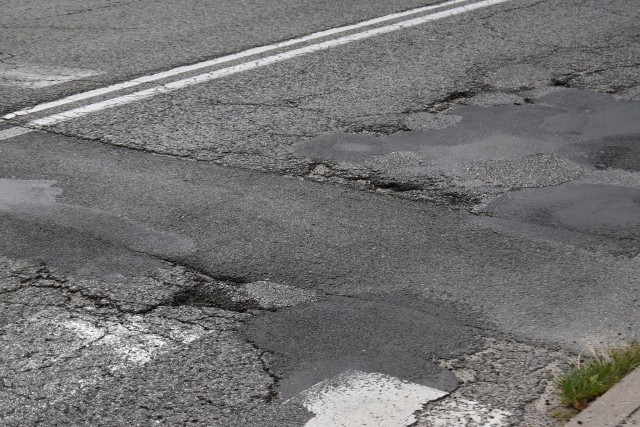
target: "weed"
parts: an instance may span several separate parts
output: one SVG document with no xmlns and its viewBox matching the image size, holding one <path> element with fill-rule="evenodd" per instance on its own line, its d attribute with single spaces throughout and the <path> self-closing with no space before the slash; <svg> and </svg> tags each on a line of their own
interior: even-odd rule
<svg viewBox="0 0 640 427">
<path fill-rule="evenodd" d="M 636 368 L 640 366 L 640 342 L 634 340 L 627 347 L 610 349 L 605 352 L 596 352 L 593 358 L 578 364 L 572 371 L 556 379 L 556 383 L 560 389 L 562 402 L 565 406 L 570 406 L 580 411 L 587 407 L 590 403 L 603 394 Z"/>
<path fill-rule="evenodd" d="M 553 419 L 563 422 L 567 422 L 577 415 L 577 411 L 571 408 L 559 408 L 561 407 L 552 409 L 549 414 Z"/>
</svg>

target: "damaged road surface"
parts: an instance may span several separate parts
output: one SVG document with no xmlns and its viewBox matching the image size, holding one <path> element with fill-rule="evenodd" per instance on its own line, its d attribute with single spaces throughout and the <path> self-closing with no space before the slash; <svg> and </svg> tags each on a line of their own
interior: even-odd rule
<svg viewBox="0 0 640 427">
<path fill-rule="evenodd" d="M 361 426 L 557 426 L 553 378 L 583 351 L 640 338 L 640 11 L 632 1 L 456 0 L 439 5 L 427 1 L 399 0 L 355 6 L 332 1 L 245 5 L 216 2 L 216 13 L 158 2 L 92 2 L 80 10 L 67 2 L 11 4 L 0 23 L 0 90 L 0 409 L 0 424 L 8 426 Z M 36 41 L 47 36 L 49 49 Z"/>
<path fill-rule="evenodd" d="M 504 340 L 507 335 L 528 342 L 549 342 L 567 349 L 613 337 L 630 338 L 637 336 L 638 301 L 628 297 L 637 293 L 638 256 L 626 257 L 521 233 L 497 231 L 466 212 L 337 186 L 165 157 L 67 137 L 37 133 L 6 140 L 0 148 L 2 174 L 0 204 L 3 263 L 3 410 L 10 424 L 80 420 L 84 423 L 112 425 L 133 416 L 173 423 L 283 425 L 312 417 L 297 395 L 321 382 L 351 372 L 370 372 L 448 393 L 458 387 L 458 377 L 437 362 L 482 352 L 488 338 Z M 525 396 L 512 407 L 487 408 L 521 417 Z M 542 352 L 539 370 L 557 360 Z M 427 401 L 418 399 L 409 415 Z M 536 388 L 540 383 L 546 377 L 537 371 Z"/>
</svg>

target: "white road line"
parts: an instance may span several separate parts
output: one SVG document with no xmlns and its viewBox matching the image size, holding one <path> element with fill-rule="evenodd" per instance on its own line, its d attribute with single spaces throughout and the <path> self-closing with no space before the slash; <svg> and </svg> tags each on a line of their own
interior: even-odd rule
<svg viewBox="0 0 640 427">
<path fill-rule="evenodd" d="M 24 134 L 31 132 L 33 131 L 30 129 L 25 128 L 21 127 L 14 127 L 0 131 L 0 141 L 15 137 Z"/>
<path fill-rule="evenodd" d="M 186 66 L 179 67 L 155 74 L 144 76 L 128 81 L 66 97 L 59 100 L 41 104 L 5 115 L 4 119 L 10 119 L 21 116 L 100 96 L 128 88 L 209 67 L 282 48 L 291 46 L 346 32 L 363 28 L 385 22 L 446 7 L 465 2 L 470 0 L 452 0 L 445 3 L 417 8 L 402 12 L 395 13 L 349 25 L 335 28 L 314 33 L 301 37 L 274 44 L 262 46 L 214 59 Z"/>
<path fill-rule="evenodd" d="M 311 53 L 320 51 L 380 35 L 385 34 L 412 27 L 494 5 L 507 2 L 512 0 L 486 0 L 412 19 L 330 40 L 281 53 L 195 76 L 119 97 L 77 108 L 29 122 L 27 126 L 40 127 L 50 126 L 60 122 L 84 116 L 90 113 L 114 107 L 149 98 L 159 94 L 165 93 L 239 73 L 277 63 Z"/>
<path fill-rule="evenodd" d="M 347 371 L 333 378 L 322 381 L 290 400 L 301 404 L 316 416 L 305 424 L 305 427 L 350 426 L 381 426 L 394 427 L 411 425 L 417 421 L 413 413 L 419 410 L 427 403 L 445 397 L 448 393 L 437 389 L 401 380 L 394 377 L 378 373 L 367 373 L 359 371 Z"/>
</svg>

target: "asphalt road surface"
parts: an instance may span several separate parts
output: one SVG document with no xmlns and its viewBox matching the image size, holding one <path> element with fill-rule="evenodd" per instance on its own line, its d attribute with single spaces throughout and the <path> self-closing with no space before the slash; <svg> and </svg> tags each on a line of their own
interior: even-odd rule
<svg viewBox="0 0 640 427">
<path fill-rule="evenodd" d="M 440 3 L 410 0 L 355 2 L 285 0 L 275 2 L 227 1 L 6 1 L 2 8 L 0 30 L 0 424 L 8 426 L 146 426 L 153 425 L 252 426 L 561 426 L 552 414 L 558 405 L 552 379 L 582 352 L 640 338 L 640 9 L 635 1 L 483 0 Z"/>
</svg>

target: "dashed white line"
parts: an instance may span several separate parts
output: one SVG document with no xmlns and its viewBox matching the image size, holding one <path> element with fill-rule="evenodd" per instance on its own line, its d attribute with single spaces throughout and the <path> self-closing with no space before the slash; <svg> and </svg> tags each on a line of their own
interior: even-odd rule
<svg viewBox="0 0 640 427">
<path fill-rule="evenodd" d="M 81 117 L 94 112 L 127 104 L 149 98 L 159 94 L 166 93 L 243 72 L 285 61 L 294 58 L 361 40 L 415 26 L 468 12 L 482 8 L 506 2 L 511 0 L 486 0 L 407 20 L 311 45 L 213 71 L 130 94 L 91 104 L 49 116 L 29 122 L 27 126 L 32 126 L 36 128 L 50 126 L 64 121 Z"/>
<path fill-rule="evenodd" d="M 155 74 L 144 76 L 128 81 L 66 97 L 58 100 L 41 104 L 5 115 L 4 119 L 10 119 L 20 116 L 29 114 L 104 95 L 143 84 L 214 66 L 228 62 L 311 41 L 326 37 L 375 25 L 397 19 L 459 4 L 469 0 L 453 0 L 444 3 L 417 8 L 402 12 L 395 13 L 349 25 L 321 31 L 297 38 L 273 44 L 252 48 L 244 51 L 214 59 L 186 66 L 179 67 Z"/>
</svg>

